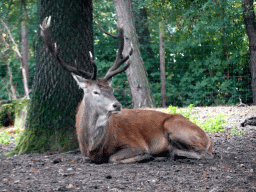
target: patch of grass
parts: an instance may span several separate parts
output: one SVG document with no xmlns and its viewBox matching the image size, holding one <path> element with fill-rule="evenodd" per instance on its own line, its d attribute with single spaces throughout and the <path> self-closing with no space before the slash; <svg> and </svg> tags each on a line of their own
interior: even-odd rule
<svg viewBox="0 0 256 192">
<path fill-rule="evenodd" d="M 245 133 L 245 131 L 243 130 L 236 129 L 235 127 L 231 129 L 231 134 L 235 136 L 242 135 L 246 134 Z"/>
<path fill-rule="evenodd" d="M 203 129 L 204 131 L 209 132 L 222 132 L 223 130 L 223 124 L 226 124 L 225 120 L 224 122 L 224 117 L 223 115 L 219 115 L 215 118 L 211 118 L 204 120 L 201 122 L 195 117 L 197 116 L 192 116 L 191 113 L 192 110 L 194 105 L 192 104 L 191 103 L 188 107 L 188 110 L 184 111 L 182 109 L 178 109 L 178 107 L 172 106 L 171 105 L 166 109 L 161 111 L 164 112 L 174 114 L 179 113 L 181 114 L 192 122 L 194 123 Z"/>
<path fill-rule="evenodd" d="M 8 130 L 3 131 L 5 132 L 0 133 L 0 144 L 10 144 L 11 142 L 10 137 L 12 136 L 10 135 L 16 134 L 15 137 L 15 144 L 17 144 L 20 138 L 22 132 L 18 126 L 14 131 L 13 129 L 8 131 Z"/>
<path fill-rule="evenodd" d="M 218 115 L 215 119 L 211 118 L 204 120 L 202 124 L 200 125 L 199 125 L 204 131 L 209 132 L 222 132 L 223 130 L 223 124 L 225 124 L 227 123 L 223 121 L 224 117 L 223 115 Z"/>
<path fill-rule="evenodd" d="M 0 144 L 5 144 L 3 145 L 10 144 L 10 137 L 7 132 L 7 131 L 2 132 L 4 133 L 0 133 Z"/>
</svg>

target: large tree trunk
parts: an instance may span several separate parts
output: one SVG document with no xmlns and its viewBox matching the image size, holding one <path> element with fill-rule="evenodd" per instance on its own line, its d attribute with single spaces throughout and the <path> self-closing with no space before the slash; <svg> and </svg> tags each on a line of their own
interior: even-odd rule
<svg viewBox="0 0 256 192">
<path fill-rule="evenodd" d="M 22 22 L 21 26 L 22 30 L 21 34 L 22 40 L 22 63 L 21 61 L 22 67 L 23 82 L 24 88 L 24 92 L 25 98 L 29 99 L 29 72 L 28 63 L 29 59 L 28 44 L 27 33 L 26 28 L 24 23 Z"/>
<path fill-rule="evenodd" d="M 256 28 L 255 15 L 253 3 L 253 0 L 243 0 L 243 16 L 246 28 L 246 30 L 249 40 L 250 62 L 249 60 L 251 72 L 251 82 L 253 97 L 253 104 L 256 105 Z"/>
<path fill-rule="evenodd" d="M 54 59 L 45 46 L 42 38 L 38 37 L 39 40 L 36 46 L 36 64 L 35 68 L 33 90 L 27 118 L 25 131 L 18 145 L 12 153 L 55 151 L 63 151 L 78 147 L 77 139 L 75 129 L 75 116 L 77 107 L 82 98 L 82 91 L 78 89 L 77 85 L 70 74 L 61 67 Z M 52 16 L 50 31 L 53 39 L 57 44 L 60 55 L 66 63 L 71 64 L 76 60 L 78 67 L 92 72 L 92 68 L 88 66 L 89 60 L 89 51 L 93 52 L 93 31 L 92 24 L 93 20 L 92 9 L 92 0 L 85 1 L 81 0 L 74 1 L 64 0 L 38 0 L 38 6 L 39 16 L 38 25 L 42 23 L 43 19 L 47 16 Z M 40 28 L 38 28 L 38 34 L 40 34 Z"/>
<path fill-rule="evenodd" d="M 154 102 L 149 82 L 148 81 L 147 76 L 142 59 L 140 54 L 137 35 L 136 33 L 134 19 L 131 8 L 131 0 L 114 0 L 116 11 L 118 23 L 119 26 L 123 25 L 125 36 L 124 55 L 128 55 L 130 44 L 132 42 L 134 50 L 133 54 L 131 57 L 132 62 L 130 67 L 126 71 L 127 78 L 129 83 L 129 86 L 132 97 L 133 104 L 132 108 L 154 107 Z"/>
<path fill-rule="evenodd" d="M 159 22 L 159 38 L 160 44 L 159 42 L 160 50 L 159 48 L 160 54 L 160 69 L 161 89 L 162 105 L 162 107 L 166 107 L 166 95 L 165 78 L 165 56 L 164 39 L 164 24 L 163 22 Z"/>
</svg>

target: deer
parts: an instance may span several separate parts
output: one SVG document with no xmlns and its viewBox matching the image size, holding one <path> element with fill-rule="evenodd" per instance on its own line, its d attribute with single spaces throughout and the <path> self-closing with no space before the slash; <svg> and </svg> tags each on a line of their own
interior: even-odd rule
<svg viewBox="0 0 256 192">
<path fill-rule="evenodd" d="M 123 72 L 130 66 L 131 62 L 130 58 L 133 52 L 133 46 L 131 44 L 128 56 L 123 56 L 124 42 L 124 31 L 121 25 L 118 29 L 118 35 L 111 35 L 118 39 L 119 43 L 115 61 L 103 78 L 97 78 L 97 67 L 92 56 L 91 52 L 89 53 L 91 65 L 93 66 L 93 72 L 89 72 L 78 68 L 75 61 L 72 66 L 67 64 L 60 58 L 56 43 L 53 43 L 50 33 L 50 27 L 51 17 L 46 17 L 40 26 L 41 28 L 41 35 L 49 51 L 56 60 L 65 70 L 69 71 L 78 85 L 84 92 L 82 101 L 78 106 L 76 117 L 76 130 L 79 147 L 83 157 L 89 158 L 90 162 L 97 163 L 133 163 L 148 160 L 157 156 L 167 156 L 197 159 L 213 159 L 212 150 L 213 150 L 212 141 L 201 128 L 180 114 L 169 114 L 153 110 L 139 109 L 122 109 L 122 105 L 118 102 L 113 93 L 113 89 L 111 83 L 113 76 Z"/>
</svg>

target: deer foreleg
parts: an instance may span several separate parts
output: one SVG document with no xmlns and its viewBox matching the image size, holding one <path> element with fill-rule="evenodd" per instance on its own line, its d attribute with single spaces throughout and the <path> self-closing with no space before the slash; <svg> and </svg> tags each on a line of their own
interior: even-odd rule
<svg viewBox="0 0 256 192">
<path fill-rule="evenodd" d="M 124 148 L 119 151 L 111 156 L 110 155 L 109 162 L 112 163 L 130 163 L 139 162 L 144 160 L 148 160 L 153 157 L 149 154 L 137 149 L 133 148 Z"/>
</svg>

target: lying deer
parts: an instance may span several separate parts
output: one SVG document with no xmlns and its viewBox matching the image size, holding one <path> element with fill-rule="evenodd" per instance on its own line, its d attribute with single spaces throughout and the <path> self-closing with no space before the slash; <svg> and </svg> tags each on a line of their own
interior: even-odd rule
<svg viewBox="0 0 256 192">
<path fill-rule="evenodd" d="M 168 114 L 151 110 L 129 109 L 122 109 L 121 105 L 113 95 L 113 89 L 111 86 L 111 80 L 113 76 L 126 70 L 130 64 L 130 57 L 133 51 L 132 45 L 127 56 L 123 57 L 124 39 L 124 33 L 123 28 L 119 28 L 118 36 L 114 36 L 119 40 L 119 48 L 114 65 L 108 71 L 104 78 L 97 78 L 97 68 L 94 62 L 92 54 L 90 52 L 90 61 L 94 69 L 93 74 L 81 69 L 66 64 L 60 57 L 58 53 L 56 43 L 54 46 L 49 30 L 51 17 L 46 17 L 43 22 L 41 28 L 41 34 L 49 51 L 63 68 L 70 71 L 80 88 L 84 91 L 83 99 L 78 108 L 76 119 L 76 128 L 79 145 L 82 154 L 90 158 L 91 161 L 97 163 L 107 162 L 112 163 L 128 163 L 141 161 L 162 154 L 168 154 L 190 158 L 200 159 L 205 158 L 212 158 L 212 141 L 200 127 L 190 121 L 180 114 Z M 121 68 L 118 68 L 125 62 L 127 63 Z"/>
</svg>

